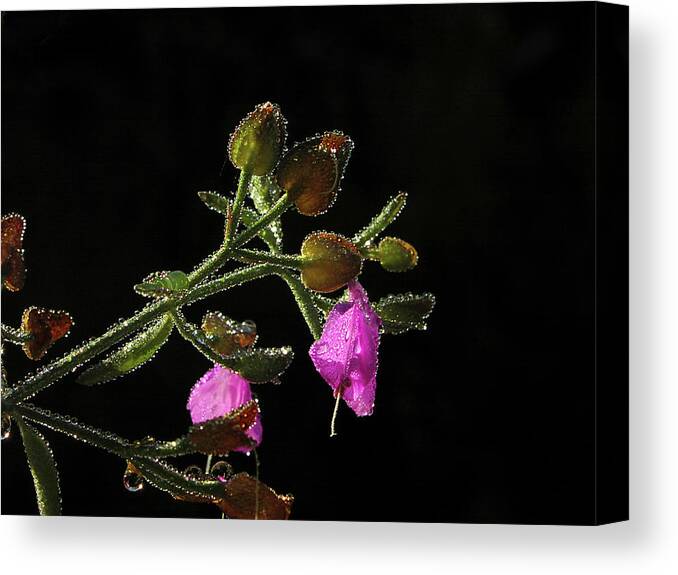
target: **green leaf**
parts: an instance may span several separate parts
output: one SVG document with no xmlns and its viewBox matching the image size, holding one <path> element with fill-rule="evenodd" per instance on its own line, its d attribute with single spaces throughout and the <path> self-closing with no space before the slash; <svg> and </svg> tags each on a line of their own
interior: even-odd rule
<svg viewBox="0 0 678 575">
<path fill-rule="evenodd" d="M 412 329 L 424 330 L 427 328 L 426 321 L 432 311 L 435 304 L 435 298 L 433 294 L 429 293 L 418 294 L 406 293 L 408 294 L 390 295 L 382 299 L 374 305 L 375 310 L 382 320 L 384 333 L 400 334 Z"/>
<path fill-rule="evenodd" d="M 288 347 L 280 348 L 259 348 L 243 350 L 236 353 L 224 359 L 221 363 L 237 372 L 252 383 L 264 383 L 272 381 L 278 377 L 288 368 L 292 361 L 294 356 L 292 349 Z"/>
<path fill-rule="evenodd" d="M 171 312 L 180 335 L 193 344 L 195 348 L 211 361 L 238 372 L 252 383 L 265 383 L 273 381 L 289 367 L 294 355 L 291 347 L 274 348 L 242 349 L 230 355 L 223 355 L 211 347 L 209 339 L 203 331 L 186 319 L 180 309 L 176 309 Z"/>
<path fill-rule="evenodd" d="M 199 198 L 204 202 L 207 207 L 226 217 L 228 214 L 230 201 L 227 198 L 215 192 L 206 191 L 202 191 L 198 193 Z"/>
<path fill-rule="evenodd" d="M 141 458 L 133 458 L 132 462 L 142 474 L 145 480 L 155 487 L 172 495 L 177 499 L 194 502 L 210 502 L 221 499 L 224 494 L 224 483 L 215 480 L 211 477 L 197 478 L 188 477 L 167 462 Z"/>
<path fill-rule="evenodd" d="M 353 241 L 357 246 L 362 247 L 366 245 L 381 233 L 389 225 L 393 222 L 400 213 L 406 204 L 407 196 L 406 192 L 401 192 L 390 199 L 378 215 L 373 218 L 368 225 L 354 236 Z"/>
<path fill-rule="evenodd" d="M 31 426 L 20 418 L 16 418 L 22 437 L 25 451 L 31 473 L 33 478 L 36 495 L 40 515 L 61 515 L 61 498 L 58 474 L 52 451 L 44 437 Z"/>
<path fill-rule="evenodd" d="M 84 371 L 76 380 L 80 384 L 90 386 L 110 381 L 139 367 L 152 358 L 167 340 L 172 330 L 173 321 L 169 314 L 166 314 L 152 324 L 135 337 L 105 359 Z"/>
<path fill-rule="evenodd" d="M 172 295 L 187 288 L 189 284 L 189 278 L 182 270 L 156 272 L 145 278 L 143 282 L 134 286 L 134 290 L 141 295 L 148 297 L 163 297 Z"/>
</svg>

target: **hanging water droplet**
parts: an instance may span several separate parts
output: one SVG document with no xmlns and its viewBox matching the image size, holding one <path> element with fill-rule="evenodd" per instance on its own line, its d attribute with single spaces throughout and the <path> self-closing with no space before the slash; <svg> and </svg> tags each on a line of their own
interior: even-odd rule
<svg viewBox="0 0 678 575">
<path fill-rule="evenodd" d="M 197 465 L 189 465 L 183 472 L 186 477 L 197 480 L 201 478 L 203 474 L 203 470 Z"/>
<path fill-rule="evenodd" d="M 12 426 L 11 417 L 7 414 L 3 414 L 1 424 L 1 439 L 3 440 L 9 438 L 11 431 L 11 424 Z"/>
<path fill-rule="evenodd" d="M 218 461 L 211 467 L 210 473 L 213 477 L 219 481 L 225 482 L 233 473 L 233 469 L 231 465 L 226 461 Z"/>
<path fill-rule="evenodd" d="M 132 492 L 138 492 L 142 490 L 144 486 L 144 482 L 143 477 L 136 467 L 132 463 L 128 463 L 125 472 L 123 476 L 123 485 L 127 491 Z"/>
</svg>

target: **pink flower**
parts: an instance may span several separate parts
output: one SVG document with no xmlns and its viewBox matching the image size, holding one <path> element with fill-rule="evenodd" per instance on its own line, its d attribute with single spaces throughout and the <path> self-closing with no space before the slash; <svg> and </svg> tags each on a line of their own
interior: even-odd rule
<svg viewBox="0 0 678 575">
<path fill-rule="evenodd" d="M 309 353 L 316 369 L 334 391 L 334 395 L 338 400 L 341 396 L 348 406 L 359 416 L 372 415 L 375 397 L 378 360 L 379 332 L 381 320 L 370 305 L 365 289 L 355 280 L 348 283 L 349 301 L 337 303 L 329 314 L 321 338 L 311 346 Z"/>
<path fill-rule="evenodd" d="M 190 393 L 187 405 L 193 424 L 197 424 L 212 419 L 219 418 L 249 402 L 253 399 L 249 381 L 234 371 L 216 364 L 215 367 L 208 371 L 193 387 Z M 258 414 L 256 421 L 246 433 L 258 446 L 262 439 L 263 430 L 260 419 Z M 239 447 L 238 451 L 246 452 L 250 450 Z"/>
</svg>

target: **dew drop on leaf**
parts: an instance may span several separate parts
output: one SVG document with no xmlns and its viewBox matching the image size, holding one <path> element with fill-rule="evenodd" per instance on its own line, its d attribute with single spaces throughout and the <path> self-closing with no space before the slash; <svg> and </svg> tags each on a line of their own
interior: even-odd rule
<svg viewBox="0 0 678 575">
<path fill-rule="evenodd" d="M 219 481 L 224 482 L 233 474 L 233 468 L 227 461 L 221 460 L 213 464 L 210 470 L 210 475 L 215 479 Z"/>
<path fill-rule="evenodd" d="M 133 493 L 141 491 L 144 486 L 144 480 L 142 475 L 136 467 L 130 462 L 128 462 L 127 467 L 123 476 L 123 485 L 126 490 Z"/>
<path fill-rule="evenodd" d="M 197 480 L 202 478 L 203 474 L 202 469 L 197 465 L 194 464 L 187 466 L 183 472 L 183 474 L 188 478 Z"/>
</svg>

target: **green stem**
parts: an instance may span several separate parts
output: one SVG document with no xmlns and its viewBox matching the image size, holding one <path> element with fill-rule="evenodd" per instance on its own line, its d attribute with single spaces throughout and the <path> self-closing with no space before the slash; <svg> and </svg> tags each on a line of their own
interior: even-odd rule
<svg viewBox="0 0 678 575">
<path fill-rule="evenodd" d="M 180 335 L 211 361 L 224 366 L 225 361 L 224 357 L 216 352 L 211 348 L 201 338 L 198 328 L 186 320 L 182 312 L 178 308 L 169 312 Z"/>
<path fill-rule="evenodd" d="M 240 221 L 241 213 L 248 190 L 250 182 L 252 178 L 252 174 L 246 170 L 242 170 L 239 177 L 239 181 L 234 202 L 231 211 L 230 217 L 227 223 L 225 238 L 225 245 L 230 247 L 233 235 L 237 230 Z"/>
<path fill-rule="evenodd" d="M 354 236 L 353 241 L 358 247 L 362 247 L 380 234 L 386 227 L 392 223 L 402 210 L 406 203 L 407 195 L 405 192 L 401 192 L 389 200 L 380 213 L 371 220 L 369 224 Z"/>
<path fill-rule="evenodd" d="M 314 339 L 317 340 L 322 336 L 323 322 L 321 314 L 314 302 L 311 293 L 303 284 L 297 276 L 285 269 L 279 269 L 276 272 L 288 285 L 294 296 L 296 301 Z"/>
<path fill-rule="evenodd" d="M 102 353 L 127 336 L 133 333 L 154 319 L 178 306 L 189 304 L 214 294 L 255 279 L 276 273 L 278 267 L 265 264 L 240 269 L 189 290 L 176 301 L 169 299 L 158 300 L 138 312 L 130 318 L 114 326 L 103 335 L 76 348 L 63 357 L 50 363 L 47 367 L 28 377 L 6 393 L 5 400 L 17 403 L 29 398 L 47 387 L 80 365 Z"/>
<path fill-rule="evenodd" d="M 17 414 L 27 420 L 35 422 L 55 431 L 65 434 L 81 442 L 89 444 L 114 454 L 124 459 L 128 459 L 132 457 L 146 457 L 159 458 L 180 456 L 195 453 L 195 449 L 185 437 L 172 441 L 143 444 L 136 444 L 116 435 L 79 422 L 74 418 L 45 410 L 28 403 L 14 406 L 7 413 Z"/>
<path fill-rule="evenodd" d="M 260 230 L 266 227 L 271 223 L 282 215 L 292 204 L 286 193 L 272 206 L 270 210 L 259 219 L 258 222 L 253 225 L 239 234 L 235 239 L 232 246 L 234 248 L 240 247 L 256 236 Z"/>
<path fill-rule="evenodd" d="M 101 336 L 75 348 L 64 356 L 52 362 L 36 373 L 27 377 L 7 393 L 6 398 L 17 403 L 29 398 L 50 385 L 80 365 L 88 361 L 117 343 L 127 336 L 135 332 L 166 311 L 169 305 L 164 299 L 148 305 L 131 317 L 113 326 Z"/>
<path fill-rule="evenodd" d="M 329 313 L 337 302 L 337 301 L 317 293 L 311 291 L 311 295 L 316 306 L 325 313 Z"/>
<path fill-rule="evenodd" d="M 257 250 L 253 250 L 240 248 L 231 251 L 231 256 L 237 260 L 246 263 L 269 263 L 291 268 L 296 269 L 301 269 L 302 265 L 302 260 L 301 256 L 290 254 L 273 253 Z"/>
<path fill-rule="evenodd" d="M 260 231 L 265 228 L 273 221 L 279 217 L 292 205 L 285 194 L 274 205 L 269 212 L 264 215 L 253 225 L 239 234 L 232 242 L 230 246 L 223 245 L 192 272 L 189 275 L 189 286 L 194 286 L 217 270 L 227 261 L 230 256 L 230 249 L 238 248 L 257 236 Z"/>
<path fill-rule="evenodd" d="M 16 328 L 3 324 L 1 326 L 1 335 L 2 341 L 8 341 L 14 344 L 22 345 L 31 339 L 31 335 L 20 330 L 21 329 Z"/>
<path fill-rule="evenodd" d="M 159 300 L 149 305 L 131 317 L 117 324 L 99 337 L 76 348 L 63 357 L 50 363 L 38 373 L 27 377 L 17 386 L 6 394 L 6 398 L 18 403 L 34 395 L 85 362 L 95 357 L 176 305 L 176 303 L 165 300 Z M 196 286 L 200 281 L 210 275 L 224 264 L 228 257 L 228 250 L 225 245 L 210 256 L 189 275 L 189 286 L 196 287 L 181 298 L 179 306 L 197 300 L 237 284 L 229 285 L 229 280 L 224 278 L 210 282 L 209 286 Z M 256 236 L 259 232 L 284 213 L 291 204 L 285 195 L 278 200 L 274 206 L 253 225 L 235 238 L 232 247 L 237 248 Z M 256 278 L 256 271 L 251 268 L 249 272 L 245 272 L 240 283 Z"/>
</svg>

